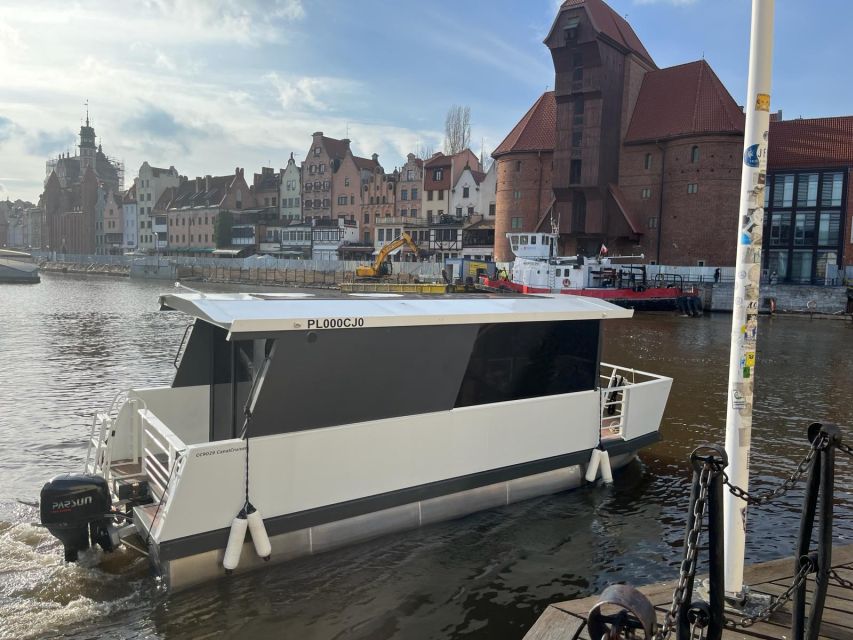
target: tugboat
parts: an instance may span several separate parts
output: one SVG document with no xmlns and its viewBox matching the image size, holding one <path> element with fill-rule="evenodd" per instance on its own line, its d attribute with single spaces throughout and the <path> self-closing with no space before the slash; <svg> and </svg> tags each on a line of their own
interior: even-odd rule
<svg viewBox="0 0 853 640">
<path fill-rule="evenodd" d="M 684 285 L 682 276 L 675 274 L 657 274 L 653 280 L 648 278 L 646 265 L 632 263 L 637 259 L 642 260 L 644 255 L 608 257 L 605 246 L 597 257 L 574 256 L 562 257 L 556 255 L 558 235 L 554 233 L 506 233 L 515 258 L 510 274 L 503 273 L 494 278 L 480 276 L 480 287 L 489 291 L 508 291 L 527 294 L 555 293 L 598 298 L 620 306 L 642 310 L 679 310 L 685 315 L 695 316 L 701 314 L 702 306 L 699 291 L 694 287 Z"/>
<path fill-rule="evenodd" d="M 656 441 L 672 379 L 600 362 L 602 321 L 613 318 L 631 318 L 632 312 L 600 300 L 575 296 L 459 295 L 431 298 L 364 294 L 325 299 L 308 294 L 204 294 L 195 292 L 162 295 L 161 308 L 186 313 L 191 320 L 174 360 L 177 372 L 170 386 L 131 389 L 119 395 L 110 409 L 95 413 L 87 458 L 79 473 L 58 475 L 43 486 L 40 509 L 42 524 L 63 543 L 67 562 L 96 544 L 109 552 L 124 544 L 146 554 L 168 588 L 176 590 L 229 574 L 323 551 L 387 533 L 418 527 L 574 487 L 600 476 L 606 482 L 642 448 Z"/>
</svg>

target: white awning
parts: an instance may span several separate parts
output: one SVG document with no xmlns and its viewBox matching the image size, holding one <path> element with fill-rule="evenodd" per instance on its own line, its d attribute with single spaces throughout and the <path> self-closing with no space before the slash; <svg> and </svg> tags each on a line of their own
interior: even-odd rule
<svg viewBox="0 0 853 640">
<path fill-rule="evenodd" d="M 571 295 L 455 295 L 417 298 L 413 297 L 385 298 L 355 297 L 321 298 L 310 296 L 271 299 L 264 294 L 219 294 L 184 293 L 162 295 L 159 300 L 163 308 L 179 310 L 235 333 L 266 333 L 295 330 L 352 329 L 375 327 L 533 322 L 572 320 L 596 320 L 631 317 L 634 311 L 594 298 Z"/>
</svg>

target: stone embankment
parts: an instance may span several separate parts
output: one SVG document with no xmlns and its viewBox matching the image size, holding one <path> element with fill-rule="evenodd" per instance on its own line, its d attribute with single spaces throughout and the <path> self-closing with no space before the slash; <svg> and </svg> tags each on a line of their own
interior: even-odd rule
<svg viewBox="0 0 853 640">
<path fill-rule="evenodd" d="M 761 284 L 759 294 L 759 313 L 769 313 L 774 309 L 777 314 L 798 314 L 845 317 L 851 318 L 850 288 L 842 286 L 821 286 L 778 284 Z M 718 283 L 713 285 L 707 285 L 705 289 L 705 308 L 715 311 L 731 312 L 733 303 L 733 285 L 729 283 Z"/>
</svg>

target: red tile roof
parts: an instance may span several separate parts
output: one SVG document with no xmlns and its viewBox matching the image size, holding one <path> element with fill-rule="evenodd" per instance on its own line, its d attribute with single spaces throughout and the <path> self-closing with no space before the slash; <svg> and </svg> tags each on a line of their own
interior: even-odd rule
<svg viewBox="0 0 853 640">
<path fill-rule="evenodd" d="M 656 66 L 653 60 L 641 41 L 627 21 L 602 0 L 566 0 L 561 6 L 561 10 L 585 6 L 595 29 L 620 45 L 644 59 L 653 66 Z"/>
<path fill-rule="evenodd" d="M 556 130 L 556 102 L 553 91 L 544 92 L 502 142 L 492 153 L 492 157 L 496 158 L 504 154 L 520 152 L 553 151 L 555 146 Z"/>
<path fill-rule="evenodd" d="M 323 147 L 330 158 L 335 159 L 343 159 L 349 146 L 350 140 L 348 139 L 336 139 L 322 135 L 321 139 Z"/>
<path fill-rule="evenodd" d="M 432 156 L 426 160 L 424 166 L 429 168 L 432 167 L 450 166 L 452 156 L 448 156 L 441 152 L 437 152 Z"/>
<path fill-rule="evenodd" d="M 745 116 L 709 65 L 701 60 L 646 73 L 644 78 L 625 139 L 625 143 L 662 140 L 691 135 L 716 134 L 743 134 Z"/>
<path fill-rule="evenodd" d="M 775 121 L 770 123 L 768 147 L 768 168 L 772 170 L 789 168 L 826 167 L 842 165 L 853 166 L 853 116 Z"/>
<path fill-rule="evenodd" d="M 378 166 L 379 168 L 379 163 L 371 158 L 366 158 L 353 155 L 353 159 L 355 163 L 359 170 L 365 170 L 373 172 Z"/>
</svg>

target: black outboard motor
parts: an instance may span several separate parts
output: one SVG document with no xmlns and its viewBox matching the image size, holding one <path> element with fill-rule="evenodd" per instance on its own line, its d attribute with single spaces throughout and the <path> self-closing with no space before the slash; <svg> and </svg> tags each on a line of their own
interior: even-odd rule
<svg viewBox="0 0 853 640">
<path fill-rule="evenodd" d="M 67 473 L 56 476 L 44 485 L 41 492 L 40 505 L 41 522 L 51 533 L 63 543 L 66 561 L 73 562 L 78 559 L 78 552 L 87 550 L 92 545 L 98 544 L 106 551 L 113 551 L 119 544 L 118 534 L 109 514 L 111 507 L 111 498 L 106 479 L 100 476 L 89 474 L 73 474 Z"/>
</svg>

